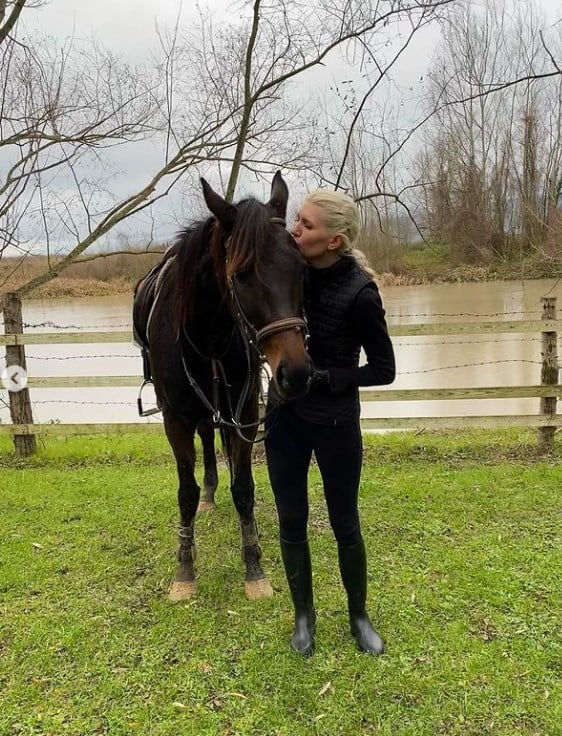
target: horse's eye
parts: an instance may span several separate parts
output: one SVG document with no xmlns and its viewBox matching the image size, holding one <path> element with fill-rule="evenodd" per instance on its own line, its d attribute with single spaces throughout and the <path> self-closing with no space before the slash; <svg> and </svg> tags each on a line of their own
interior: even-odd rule
<svg viewBox="0 0 562 736">
<path fill-rule="evenodd" d="M 250 279 L 253 274 L 253 270 L 248 268 L 249 269 L 244 269 L 237 271 L 235 275 L 235 279 L 239 284 L 243 285 L 247 285 Z"/>
</svg>

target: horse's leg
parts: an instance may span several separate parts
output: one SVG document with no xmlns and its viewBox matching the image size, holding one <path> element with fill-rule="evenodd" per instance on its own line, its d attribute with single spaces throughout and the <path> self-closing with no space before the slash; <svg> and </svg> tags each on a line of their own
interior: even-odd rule
<svg viewBox="0 0 562 736">
<path fill-rule="evenodd" d="M 215 448 L 215 430 L 211 419 L 206 419 L 200 421 L 197 425 L 197 431 L 201 439 L 203 452 L 204 466 L 203 489 L 203 494 L 198 507 L 198 511 L 204 511 L 216 509 L 215 498 L 215 493 L 218 485 L 217 462 Z"/>
<path fill-rule="evenodd" d="M 179 546 L 177 556 L 179 565 L 177 573 L 169 593 L 170 600 L 175 602 L 190 599 L 196 592 L 195 570 L 195 557 L 194 522 L 200 494 L 200 489 L 195 478 L 194 470 L 195 462 L 195 450 L 194 445 L 195 423 L 191 425 L 179 420 L 164 409 L 163 415 L 166 434 L 175 456 L 179 482 L 178 499 L 180 518 L 178 537 Z"/>
<path fill-rule="evenodd" d="M 252 445 L 230 432 L 228 437 L 227 448 L 229 453 L 231 468 L 231 491 L 234 504 L 239 515 L 242 535 L 242 556 L 245 566 L 245 592 L 247 598 L 254 599 L 273 596 L 273 590 L 262 569 L 260 561 L 262 554 L 258 539 L 258 532 L 254 514 L 254 483 L 251 467 L 251 461 Z"/>
</svg>

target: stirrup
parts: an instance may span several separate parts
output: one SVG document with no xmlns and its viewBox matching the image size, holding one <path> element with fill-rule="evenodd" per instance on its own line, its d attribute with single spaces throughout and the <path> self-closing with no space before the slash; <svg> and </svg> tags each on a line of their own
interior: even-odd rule
<svg viewBox="0 0 562 736">
<path fill-rule="evenodd" d="M 140 387 L 139 392 L 137 399 L 137 405 L 138 413 L 140 417 L 146 417 L 154 415 L 160 413 L 161 409 L 157 406 L 150 409 L 144 410 L 142 400 L 142 393 L 144 388 L 148 385 L 153 385 L 153 381 L 150 379 L 145 379 Z"/>
</svg>

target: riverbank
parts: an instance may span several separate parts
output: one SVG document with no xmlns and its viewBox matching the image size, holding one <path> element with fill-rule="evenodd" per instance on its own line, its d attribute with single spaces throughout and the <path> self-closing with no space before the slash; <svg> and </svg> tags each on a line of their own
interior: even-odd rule
<svg viewBox="0 0 562 736">
<path fill-rule="evenodd" d="M 528 279 L 552 278 L 557 277 L 556 273 L 546 274 L 539 269 L 535 269 L 535 275 L 526 274 L 520 269 L 503 269 L 465 266 L 452 269 L 447 273 L 431 274 L 396 274 L 389 272 L 375 274 L 377 283 L 382 288 L 387 287 L 453 283 L 474 283 Z M 136 281 L 121 278 L 111 279 L 107 281 L 100 281 L 89 279 L 74 279 L 61 277 L 50 282 L 34 292 L 31 298 L 72 298 L 90 296 L 109 296 L 123 294 L 132 294 Z"/>
<path fill-rule="evenodd" d="M 399 264 L 394 264 L 390 270 L 375 269 L 377 283 L 382 287 L 408 286 L 453 283 L 475 283 L 526 279 L 530 280 L 562 277 L 562 265 L 528 259 L 520 262 L 499 262 L 486 265 L 460 264 L 453 266 L 442 252 L 412 250 L 406 253 Z M 65 270 L 64 274 L 44 284 L 31 294 L 29 298 L 46 298 L 50 299 L 105 296 L 131 294 L 137 281 L 161 258 L 161 253 L 143 253 L 136 256 L 109 256 L 90 263 L 76 264 Z M 46 267 L 46 258 L 35 257 L 27 260 L 24 268 L 16 270 L 8 258 L 0 262 L 0 295 L 17 289 L 44 271 Z"/>
</svg>

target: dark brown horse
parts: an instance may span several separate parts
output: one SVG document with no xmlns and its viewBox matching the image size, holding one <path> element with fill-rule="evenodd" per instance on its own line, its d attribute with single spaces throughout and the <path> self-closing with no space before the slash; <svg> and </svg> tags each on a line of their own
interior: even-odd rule
<svg viewBox="0 0 562 736">
<path fill-rule="evenodd" d="M 188 599 L 195 591 L 195 542 L 194 523 L 201 493 L 195 477 L 194 434 L 198 429 L 203 442 L 205 469 L 203 502 L 213 506 L 217 480 L 214 453 L 214 427 L 219 427 L 229 463 L 232 499 L 240 518 L 246 594 L 250 599 L 273 593 L 260 564 L 261 553 L 254 515 L 254 484 L 251 467 L 252 444 L 259 424 L 258 407 L 261 356 L 266 357 L 279 393 L 289 398 L 307 391 L 313 369 L 305 348 L 302 286 L 304 264 L 285 225 L 288 190 L 279 172 L 272 181 L 270 201 L 266 204 L 248 198 L 235 205 L 226 202 L 202 179 L 203 193 L 212 217 L 185 230 L 157 267 L 139 282 L 135 291 L 133 318 L 136 341 L 142 346 L 146 376 L 152 378 L 166 433 L 175 457 L 179 481 L 179 568 L 169 596 L 174 600 Z"/>
</svg>

